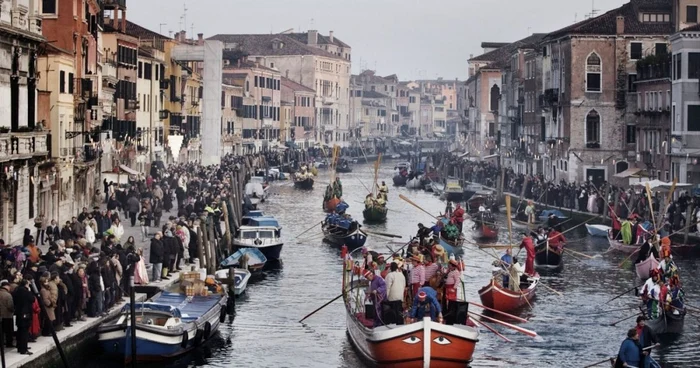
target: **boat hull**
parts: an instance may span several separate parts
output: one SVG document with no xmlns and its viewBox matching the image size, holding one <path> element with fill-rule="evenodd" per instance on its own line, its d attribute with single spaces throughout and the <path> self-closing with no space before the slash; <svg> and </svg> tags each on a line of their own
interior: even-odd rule
<svg viewBox="0 0 700 368">
<path fill-rule="evenodd" d="M 563 268 L 563 256 L 562 258 L 563 249 L 559 251 L 550 246 L 540 247 L 540 248 L 536 250 L 535 259 L 535 267 L 544 269 L 555 270 L 559 270 Z"/>
<path fill-rule="evenodd" d="M 354 249 L 362 247 L 365 243 L 368 235 L 359 229 L 348 233 L 338 234 L 340 233 L 334 233 L 329 230 L 324 228 L 323 230 L 324 234 L 324 240 L 327 242 L 337 246 L 341 246 L 344 245 L 348 247 L 348 249 Z"/>
<path fill-rule="evenodd" d="M 295 188 L 307 190 L 313 189 L 314 181 L 311 177 L 306 179 L 297 181 L 295 179 L 294 184 Z"/>
<path fill-rule="evenodd" d="M 352 172 L 352 168 L 348 166 L 349 167 L 337 167 L 335 171 L 338 173 L 350 173 Z"/>
<path fill-rule="evenodd" d="M 233 243 L 238 249 L 243 248 L 254 248 L 259 250 L 267 259 L 267 260 L 271 260 L 275 261 L 280 259 L 281 253 L 283 247 L 283 243 L 279 242 L 281 243 L 272 244 L 268 246 L 263 246 L 259 247 L 248 244 Z"/>
<path fill-rule="evenodd" d="M 480 227 L 475 230 L 473 237 L 480 240 L 493 240 L 498 238 L 498 229 L 494 227 L 491 227 L 483 223 Z"/>
<path fill-rule="evenodd" d="M 407 189 L 421 189 L 423 186 L 420 178 L 417 177 L 413 179 L 407 181 L 406 186 Z"/>
<path fill-rule="evenodd" d="M 488 307 L 494 309 L 504 312 L 508 312 L 516 310 L 526 305 L 535 297 L 535 292 L 537 284 L 540 280 L 536 280 L 528 289 L 517 292 L 501 287 L 493 278 L 490 283 L 478 291 L 483 305 Z"/>
<path fill-rule="evenodd" d="M 587 230 L 589 234 L 589 235 L 599 237 L 607 237 L 608 233 L 611 228 L 611 227 L 604 225 L 595 225 L 585 224 Z"/>
<path fill-rule="evenodd" d="M 461 191 L 457 192 L 449 191 L 445 191 L 445 197 L 447 201 L 458 202 L 462 201 L 464 197 L 464 193 Z"/>
<path fill-rule="evenodd" d="M 461 237 L 454 241 L 449 240 L 445 238 L 441 235 L 439 241 L 440 244 L 447 253 L 448 254 L 461 254 L 463 251 L 462 244 L 463 246 L 464 239 Z"/>
<path fill-rule="evenodd" d="M 406 186 L 408 179 L 407 177 L 399 175 L 395 175 L 393 178 L 394 187 L 395 186 Z"/>
<path fill-rule="evenodd" d="M 683 333 L 684 320 L 685 316 L 685 311 L 683 311 L 676 315 L 671 312 L 666 312 L 662 317 L 652 320 L 648 320 L 644 323 L 657 335 L 675 335 Z"/>
<path fill-rule="evenodd" d="M 363 215 L 365 222 L 372 223 L 380 223 L 386 221 L 388 211 L 386 207 L 372 207 L 363 209 Z"/>
<path fill-rule="evenodd" d="M 640 280 L 646 281 L 650 276 L 650 272 L 654 269 L 658 268 L 659 262 L 655 257 L 651 256 L 645 260 L 641 262 L 635 264 L 635 269 L 637 276 Z"/>
</svg>

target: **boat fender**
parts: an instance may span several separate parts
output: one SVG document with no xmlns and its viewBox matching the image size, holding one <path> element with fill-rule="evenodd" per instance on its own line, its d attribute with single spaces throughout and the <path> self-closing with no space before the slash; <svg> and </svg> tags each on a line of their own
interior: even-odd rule
<svg viewBox="0 0 700 368">
<path fill-rule="evenodd" d="M 347 255 L 348 251 L 348 249 L 347 245 L 344 244 L 341 248 L 341 259 L 345 259 Z"/>
<path fill-rule="evenodd" d="M 211 326 L 210 322 L 206 322 L 204 328 L 203 336 L 205 340 L 208 340 L 210 336 L 211 332 Z"/>
<path fill-rule="evenodd" d="M 203 337 L 203 331 L 200 329 L 198 329 L 195 335 L 193 344 L 194 344 L 195 347 L 200 345 L 202 341 Z"/>
<path fill-rule="evenodd" d="M 220 322 L 223 323 L 225 322 L 227 316 L 227 312 L 225 307 L 223 305 L 220 310 Z"/>
<path fill-rule="evenodd" d="M 187 348 L 187 345 L 189 341 L 189 338 L 188 331 L 184 331 L 182 340 L 181 345 L 182 349 Z"/>
</svg>

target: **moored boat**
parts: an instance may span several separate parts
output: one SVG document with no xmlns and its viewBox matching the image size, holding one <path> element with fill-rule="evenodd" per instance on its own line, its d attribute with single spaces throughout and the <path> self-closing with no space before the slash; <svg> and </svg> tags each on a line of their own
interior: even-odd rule
<svg viewBox="0 0 700 368">
<path fill-rule="evenodd" d="M 297 188 L 307 190 L 313 189 L 314 181 L 315 180 L 311 177 L 306 177 L 299 179 L 298 180 L 295 176 L 294 183 L 295 188 Z"/>
<path fill-rule="evenodd" d="M 610 226 L 595 224 L 585 224 L 587 230 L 589 234 L 589 235 L 593 236 L 602 237 L 607 237 L 609 232 L 612 228 Z"/>
<path fill-rule="evenodd" d="M 548 244 L 536 248 L 535 261 L 535 267 L 543 269 L 556 270 L 563 268 L 563 248 L 557 248 Z"/>
<path fill-rule="evenodd" d="M 408 177 L 400 174 L 396 174 L 393 178 L 394 187 L 395 186 L 406 186 L 408 179 Z"/>
<path fill-rule="evenodd" d="M 256 248 L 241 248 L 221 262 L 220 266 L 221 268 L 238 267 L 243 267 L 244 262 L 247 266 L 248 270 L 254 273 L 262 271 L 267 261 L 267 259 L 263 253 Z"/>
<path fill-rule="evenodd" d="M 215 274 L 217 281 L 223 282 L 229 280 L 229 272 L 232 271 L 234 272 L 234 295 L 239 296 L 244 293 L 247 287 L 248 282 L 250 279 L 252 274 L 249 270 L 240 268 L 232 268 L 229 270 L 225 269 L 217 270 Z"/>
<path fill-rule="evenodd" d="M 636 253 L 642 245 L 639 244 L 628 245 L 622 242 L 612 239 L 608 236 L 609 245 L 610 245 L 608 252 L 611 251 L 616 251 L 621 253 L 628 254 Z M 685 256 L 690 255 L 696 252 L 698 248 L 697 244 L 672 244 L 671 246 L 672 254 L 681 256 Z"/>
<path fill-rule="evenodd" d="M 536 222 L 531 224 L 526 221 L 515 218 L 517 217 L 512 217 L 511 220 L 514 223 L 527 226 L 530 227 L 536 227 L 541 226 L 541 224 L 540 222 Z"/>
<path fill-rule="evenodd" d="M 444 188 L 445 196 L 447 201 L 460 202 L 464 197 L 464 191 L 458 179 L 447 179 Z"/>
<path fill-rule="evenodd" d="M 233 244 L 236 249 L 247 248 L 255 248 L 264 254 L 267 259 L 275 261 L 279 259 L 282 250 L 283 244 L 281 237 L 281 227 L 276 219 L 271 216 L 266 216 L 262 217 L 252 217 L 248 219 L 248 224 L 239 228 L 233 240 Z"/>
<path fill-rule="evenodd" d="M 654 256 L 650 256 L 645 260 L 635 264 L 635 269 L 637 276 L 640 280 L 647 280 L 650 276 L 651 271 L 658 268 L 659 262 Z"/>
<path fill-rule="evenodd" d="M 561 211 L 554 209 L 552 210 L 545 210 L 541 211 L 541 212 L 537 218 L 540 222 L 546 223 L 551 215 L 553 215 L 561 221 L 565 221 L 569 218 L 565 216 Z"/>
<path fill-rule="evenodd" d="M 363 210 L 363 215 L 365 222 L 372 223 L 378 223 L 386 221 L 388 209 L 384 206 L 376 205 L 375 206 L 367 207 Z"/>
<path fill-rule="evenodd" d="M 417 176 L 411 179 L 406 182 L 406 188 L 409 189 L 421 189 L 423 186 L 420 176 Z"/>
<path fill-rule="evenodd" d="M 182 355 L 209 340 L 217 333 L 219 325 L 227 319 L 226 304 L 228 297 L 223 287 L 211 280 L 215 284 L 195 284 L 201 289 L 199 295 L 189 295 L 177 292 L 162 292 L 153 297 L 151 301 L 135 304 L 136 324 L 134 328 L 131 323 L 129 304 L 125 305 L 116 319 L 100 324 L 97 331 L 97 338 L 106 355 L 119 357 L 125 362 L 131 362 L 131 335 L 136 333 L 136 358 L 137 362 L 166 360 Z"/>
<path fill-rule="evenodd" d="M 516 291 L 505 288 L 492 278 L 489 284 L 479 290 L 480 299 L 484 305 L 490 308 L 498 310 L 502 312 L 507 312 L 515 310 L 529 304 L 531 300 L 535 297 L 536 288 L 539 282 L 539 277 L 531 278 L 529 285 L 521 284 L 521 291 Z"/>
</svg>

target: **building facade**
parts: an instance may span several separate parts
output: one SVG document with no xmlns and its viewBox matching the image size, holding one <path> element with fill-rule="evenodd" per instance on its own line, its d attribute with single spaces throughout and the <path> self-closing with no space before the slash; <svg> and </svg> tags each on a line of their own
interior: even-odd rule
<svg viewBox="0 0 700 368">
<path fill-rule="evenodd" d="M 315 91 L 307 87 L 297 83 L 283 76 L 282 81 L 281 99 L 283 103 L 288 103 L 291 109 L 291 119 L 286 138 L 285 142 L 294 142 L 298 147 L 307 148 L 311 146 L 315 143 L 313 135 L 313 128 L 315 125 Z"/>
</svg>

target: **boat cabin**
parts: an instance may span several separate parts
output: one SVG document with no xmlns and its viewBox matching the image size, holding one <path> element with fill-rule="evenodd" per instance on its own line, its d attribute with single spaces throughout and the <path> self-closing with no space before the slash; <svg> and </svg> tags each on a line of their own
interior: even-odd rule
<svg viewBox="0 0 700 368">
<path fill-rule="evenodd" d="M 457 179 L 446 179 L 445 189 L 443 190 L 450 192 L 457 192 L 461 193 L 463 190 L 459 180 Z"/>
<path fill-rule="evenodd" d="M 281 228 L 273 226 L 241 226 L 238 232 L 238 241 L 242 243 L 249 243 L 259 245 L 263 245 L 267 243 L 274 243 L 278 242 L 281 235 Z"/>
</svg>

